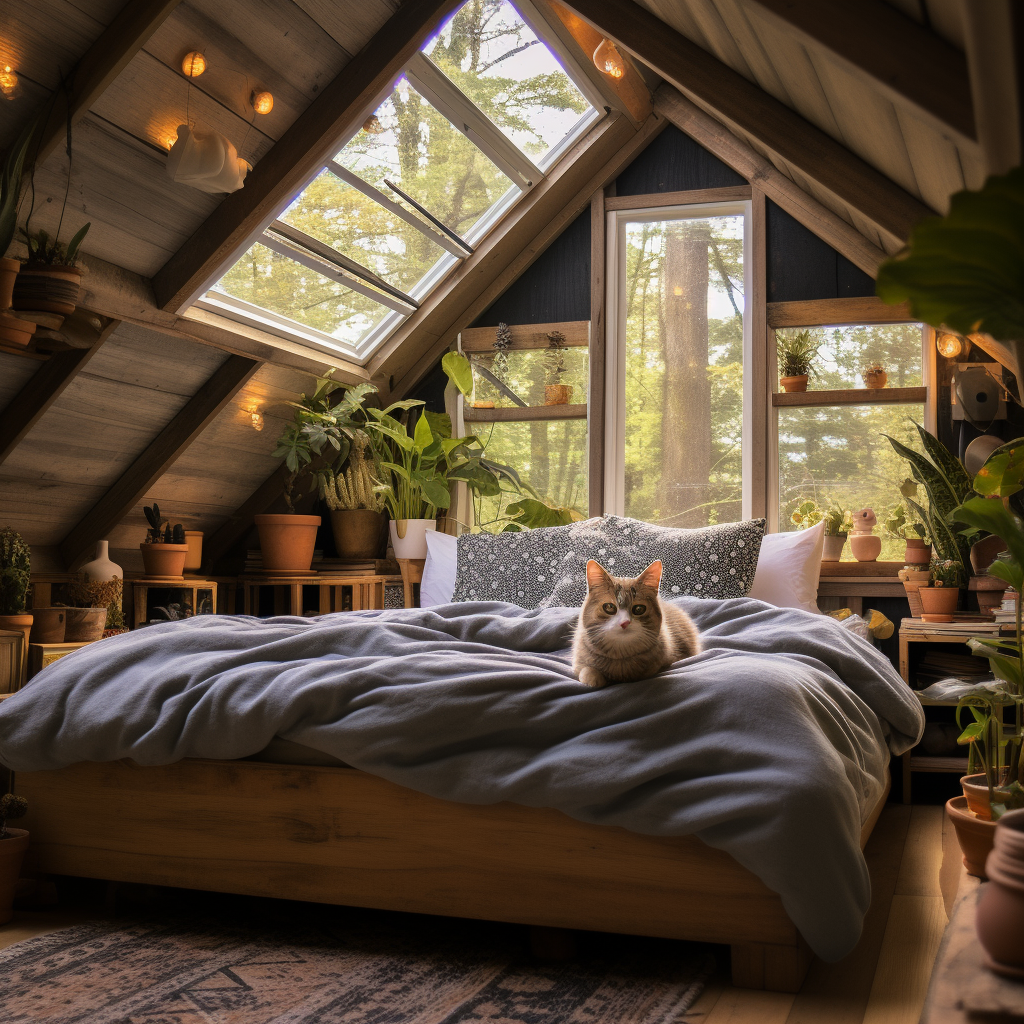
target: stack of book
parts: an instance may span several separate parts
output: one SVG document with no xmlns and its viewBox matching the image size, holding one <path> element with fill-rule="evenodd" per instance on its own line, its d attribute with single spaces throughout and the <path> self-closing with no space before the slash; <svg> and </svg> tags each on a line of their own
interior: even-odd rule
<svg viewBox="0 0 1024 1024">
<path fill-rule="evenodd" d="M 990 678 L 992 674 L 987 660 L 967 653 L 954 653 L 946 651 L 929 650 L 925 653 L 917 667 L 915 674 L 914 689 L 923 689 L 938 681 L 954 678 L 973 683 Z"/>
<path fill-rule="evenodd" d="M 995 621 L 998 622 L 1016 624 L 1017 595 L 1015 591 L 1008 589 L 1005 593 L 1002 603 L 995 611 Z"/>
<path fill-rule="evenodd" d="M 394 559 L 381 559 L 349 560 L 337 558 L 325 558 L 322 549 L 315 549 L 310 571 L 324 574 L 360 576 L 381 575 L 400 575 L 399 566 Z M 248 549 L 243 571 L 243 575 L 258 576 L 263 570 L 263 561 L 260 549 Z"/>
</svg>

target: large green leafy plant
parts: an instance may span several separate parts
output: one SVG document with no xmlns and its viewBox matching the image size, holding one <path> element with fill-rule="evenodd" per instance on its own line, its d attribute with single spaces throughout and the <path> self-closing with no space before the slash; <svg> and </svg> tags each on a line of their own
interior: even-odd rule
<svg viewBox="0 0 1024 1024">
<path fill-rule="evenodd" d="M 9 615 L 23 614 L 26 610 L 27 596 L 31 581 L 29 548 L 18 533 L 6 526 L 0 532 L 0 614 Z"/>
</svg>

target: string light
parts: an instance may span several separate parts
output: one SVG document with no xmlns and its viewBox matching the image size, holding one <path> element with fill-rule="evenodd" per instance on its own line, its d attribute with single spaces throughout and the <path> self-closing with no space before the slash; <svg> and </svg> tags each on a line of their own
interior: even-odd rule
<svg viewBox="0 0 1024 1024">
<path fill-rule="evenodd" d="M 207 67 L 207 63 L 204 55 L 198 51 L 194 51 L 187 54 L 184 58 L 182 64 L 182 70 L 186 77 L 191 78 L 196 78 L 203 74 Z"/>
<path fill-rule="evenodd" d="M 0 71 L 0 91 L 6 97 L 11 98 L 14 94 L 18 85 L 18 77 L 10 65 L 4 65 L 2 71 Z"/>
<path fill-rule="evenodd" d="M 376 135 L 383 133 L 385 129 L 376 114 L 372 114 L 364 123 L 362 127 L 367 134 Z"/>
<path fill-rule="evenodd" d="M 936 338 L 936 346 L 939 353 L 946 358 L 953 359 L 959 356 L 962 352 L 964 347 L 962 338 L 958 335 L 950 333 L 939 333 Z"/>
<path fill-rule="evenodd" d="M 264 416 L 255 408 L 250 411 L 251 424 L 256 431 L 262 431 L 264 427 Z"/>
<path fill-rule="evenodd" d="M 620 79 L 625 75 L 626 67 L 625 61 L 613 43 L 607 39 L 603 39 L 594 52 L 593 61 L 598 70 L 614 79 Z"/>
<path fill-rule="evenodd" d="M 273 108 L 274 103 L 274 99 L 271 93 L 267 91 L 254 92 L 251 96 L 251 103 L 256 113 L 262 115 L 269 114 Z"/>
</svg>

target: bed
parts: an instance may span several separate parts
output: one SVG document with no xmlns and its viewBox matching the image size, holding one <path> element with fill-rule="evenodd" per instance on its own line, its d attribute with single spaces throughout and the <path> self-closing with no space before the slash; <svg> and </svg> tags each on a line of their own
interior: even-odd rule
<svg viewBox="0 0 1024 1024">
<path fill-rule="evenodd" d="M 61 660 L 0 706 L 0 761 L 16 769 L 16 788 L 32 802 L 28 822 L 38 869 L 49 872 L 411 911 L 726 943 L 731 947 L 735 984 L 795 992 L 813 951 L 835 960 L 855 945 L 870 896 L 862 849 L 888 793 L 887 755 L 915 742 L 922 726 L 919 705 L 883 657 L 829 619 L 748 600 L 684 600 L 704 635 L 705 652 L 648 683 L 588 692 L 571 678 L 566 643 L 576 611 L 471 603 L 430 610 L 344 613 L 314 619 L 219 617 L 154 627 L 95 645 Z M 277 764 L 305 757 L 272 752 L 276 736 L 329 761 L 321 764 Z"/>
</svg>

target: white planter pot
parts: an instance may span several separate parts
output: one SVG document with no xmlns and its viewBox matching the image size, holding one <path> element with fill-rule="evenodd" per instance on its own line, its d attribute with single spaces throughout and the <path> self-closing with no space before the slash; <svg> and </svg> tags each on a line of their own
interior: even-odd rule
<svg viewBox="0 0 1024 1024">
<path fill-rule="evenodd" d="M 842 553 L 848 536 L 845 533 L 836 535 L 824 535 L 822 561 L 837 561 L 841 560 Z"/>
<path fill-rule="evenodd" d="M 426 532 L 436 530 L 436 519 L 408 519 L 389 522 L 390 535 L 396 558 L 403 559 L 425 559 L 427 555 Z"/>
</svg>

